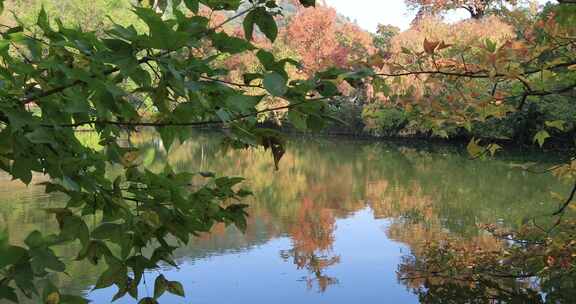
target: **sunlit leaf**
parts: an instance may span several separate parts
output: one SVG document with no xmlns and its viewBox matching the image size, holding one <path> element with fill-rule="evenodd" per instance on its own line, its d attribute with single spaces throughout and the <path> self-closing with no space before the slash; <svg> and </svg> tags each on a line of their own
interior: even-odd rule
<svg viewBox="0 0 576 304">
<path fill-rule="evenodd" d="M 551 137 L 549 133 L 545 130 L 540 130 L 534 137 L 534 142 L 538 143 L 539 146 L 542 147 L 546 141 L 547 139 Z"/>
</svg>

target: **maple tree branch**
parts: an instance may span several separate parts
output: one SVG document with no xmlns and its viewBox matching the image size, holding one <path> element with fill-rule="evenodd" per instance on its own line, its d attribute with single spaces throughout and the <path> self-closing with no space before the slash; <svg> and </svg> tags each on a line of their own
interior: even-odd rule
<svg viewBox="0 0 576 304">
<path fill-rule="evenodd" d="M 499 73 L 498 74 L 490 75 L 487 70 L 483 70 L 474 72 L 456 72 L 452 71 L 432 70 L 420 70 L 418 71 L 409 71 L 397 73 L 377 73 L 376 76 L 391 77 L 413 76 L 420 75 L 439 75 L 460 77 L 467 78 L 472 78 L 485 79 L 499 77 L 509 77 L 512 75 Z M 565 67 L 568 67 L 576 64 L 576 60 L 573 60 L 538 69 L 529 70 L 521 74 L 522 76 L 526 76 L 548 70 L 553 70 Z M 518 79 L 517 76 L 513 79 Z"/>
</svg>

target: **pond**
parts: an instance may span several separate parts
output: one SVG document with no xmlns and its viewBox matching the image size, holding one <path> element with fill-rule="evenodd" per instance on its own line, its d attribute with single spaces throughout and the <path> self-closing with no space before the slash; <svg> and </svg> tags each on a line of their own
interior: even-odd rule
<svg viewBox="0 0 576 304">
<path fill-rule="evenodd" d="M 151 170 L 158 170 L 168 163 L 177 170 L 198 172 L 211 171 L 220 174 L 246 177 L 245 185 L 256 194 L 248 200 L 250 217 L 247 231 L 242 233 L 232 227 L 216 226 L 211 233 L 197 238 L 175 255 L 179 268 L 166 267 L 160 270 L 168 279 L 183 282 L 187 299 L 164 295 L 160 303 L 368 303 L 410 303 L 485 302 L 478 293 L 454 292 L 454 299 L 434 299 L 427 296 L 427 287 L 417 280 L 404 280 L 405 272 L 418 255 L 421 244 L 448 237 L 455 237 L 479 246 L 499 248 L 499 241 L 479 229 L 480 224 L 495 223 L 515 228 L 526 218 L 550 213 L 557 205 L 550 200 L 550 192 L 566 193 L 566 187 L 550 174 L 531 174 L 509 165 L 534 160 L 522 153 L 509 153 L 492 160 L 469 160 L 463 149 L 442 145 L 418 145 L 393 142 L 375 142 L 336 138 L 294 138 L 288 142 L 287 151 L 276 172 L 271 154 L 262 150 L 222 151 L 218 133 L 200 133 L 195 139 L 172 148 L 169 154 L 164 152 L 158 139 L 145 135 L 135 136 L 131 141 L 144 149 L 144 161 Z M 0 229 L 7 228 L 11 241 L 20 242 L 33 230 L 45 231 L 57 228 L 54 220 L 46 216 L 42 209 L 62 204 L 64 197 L 44 194 L 40 186 L 25 187 L 4 176 L 0 189 Z M 101 269 L 73 261 L 76 247 L 57 247 L 57 253 L 68 258 L 70 276 L 62 275 L 55 279 L 69 292 L 86 295 L 96 303 L 110 303 L 116 288 L 90 291 Z M 146 274 L 147 284 L 141 286 L 140 296 L 152 295 L 156 272 Z M 135 303 L 127 297 L 114 303 Z"/>
</svg>

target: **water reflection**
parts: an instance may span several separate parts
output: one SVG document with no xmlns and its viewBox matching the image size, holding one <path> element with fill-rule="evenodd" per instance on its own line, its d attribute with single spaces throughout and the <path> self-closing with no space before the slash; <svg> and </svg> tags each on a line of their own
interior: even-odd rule
<svg viewBox="0 0 576 304">
<path fill-rule="evenodd" d="M 309 289 L 312 289 L 316 282 L 319 292 L 324 292 L 330 286 L 338 283 L 338 279 L 325 274 L 326 269 L 340 262 L 340 256 L 334 254 L 333 249 L 335 224 L 336 220 L 331 209 L 321 209 L 315 208 L 315 204 L 312 198 L 308 197 L 304 197 L 300 209 L 297 214 L 293 224 L 290 230 L 290 234 L 293 244 L 293 248 L 289 250 L 284 250 L 280 253 L 284 260 L 291 260 L 298 269 L 306 269 L 310 275 L 305 280 Z"/>
<path fill-rule="evenodd" d="M 420 261 L 421 252 L 430 242 L 450 238 L 460 238 L 465 246 L 497 250 L 503 246 L 501 242 L 481 232 L 478 224 L 498 222 L 517 227 L 524 218 L 548 212 L 552 207 L 548 204 L 550 191 L 561 192 L 564 187 L 550 175 L 533 175 L 509 168 L 508 159 L 470 162 L 459 149 L 443 146 L 423 148 L 417 146 L 309 138 L 292 140 L 277 172 L 270 154 L 258 150 L 222 151 L 218 145 L 219 137 L 216 133 L 199 134 L 195 139 L 174 147 L 166 154 L 156 138 L 145 133 L 130 137 L 132 143 L 143 148 L 141 160 L 150 170 L 162 170 L 167 163 L 178 171 L 212 171 L 224 175 L 244 176 L 255 195 L 250 201 L 248 230 L 243 234 L 230 227 L 216 226 L 211 233 L 194 239 L 188 246 L 177 252 L 180 269 L 163 269 L 169 280 L 180 280 L 185 284 L 188 301 L 195 303 L 237 303 L 273 301 L 277 303 L 348 303 L 352 301 L 408 303 L 456 303 L 460 299 L 470 299 L 472 303 L 485 303 L 487 299 L 497 299 L 517 289 L 516 282 L 495 286 L 491 282 L 471 283 L 412 278 L 406 281 L 421 264 L 432 265 L 429 261 Z M 0 227 L 10 227 L 11 240 L 21 240 L 31 230 L 54 229 L 54 223 L 39 210 L 39 206 L 62 203 L 62 198 L 42 194 L 38 188 L 17 188 L 12 182 L 2 181 L 4 190 L 0 194 Z M 75 293 L 88 292 L 97 274 L 70 260 L 72 277 L 81 279 L 61 278 L 62 283 Z M 108 303 L 115 290 L 103 290 L 89 293 L 96 303 Z M 182 303 L 168 295 L 161 299 L 163 303 Z M 61 248 L 60 255 L 72 254 L 75 248 Z M 142 286 L 141 296 L 152 292 L 152 286 Z M 150 273 L 147 280 L 152 283 L 156 274 Z M 134 303 L 129 298 L 117 303 Z"/>
</svg>

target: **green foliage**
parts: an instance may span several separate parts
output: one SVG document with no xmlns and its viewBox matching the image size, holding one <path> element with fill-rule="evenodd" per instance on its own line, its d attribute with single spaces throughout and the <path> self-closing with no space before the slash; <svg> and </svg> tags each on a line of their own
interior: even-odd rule
<svg viewBox="0 0 576 304">
<path fill-rule="evenodd" d="M 58 223 L 59 231 L 53 235 L 34 230 L 20 247 L 3 240 L 0 245 L 0 298 L 17 302 L 16 289 L 24 296 L 50 303 L 83 303 L 82 299 L 60 293 L 50 280 L 52 273 L 66 273 L 66 266 L 52 248 L 70 242 L 80 247 L 75 259 L 106 268 L 94 285 L 96 289 L 117 286 L 115 300 L 128 295 L 138 300 L 138 288 L 145 272 L 165 264 L 176 265 L 171 255 L 177 248 L 189 242 L 191 237 L 210 230 L 217 222 L 236 226 L 241 230 L 246 228 L 246 205 L 241 202 L 251 193 L 239 188 L 242 178 L 219 177 L 212 173 L 176 172 L 169 166 L 154 172 L 142 166 L 155 156 L 119 141 L 136 128 L 153 127 L 159 133 L 165 150 L 191 137 L 188 126 L 225 125 L 230 131 L 226 143 L 239 148 L 262 146 L 271 151 L 276 167 L 284 154 L 284 142 L 278 132 L 260 127 L 258 114 L 281 110 L 296 113 L 306 124 L 302 127 L 317 129 L 323 126 L 327 114 L 322 103 L 340 93 L 324 89 L 325 78 L 322 74 L 290 82 L 285 63 L 299 64 L 291 59 L 276 60 L 273 55 L 263 51 L 257 52 L 264 69 L 260 75 L 243 75 L 252 85 L 235 84 L 226 80 L 232 72 L 217 63 L 223 52 L 232 55 L 249 53 L 259 49 L 247 40 L 232 36 L 222 30 L 222 26 L 233 19 L 248 17 L 247 27 L 257 26 L 272 41 L 278 35 L 273 16 L 281 11 L 272 1 L 248 1 L 241 11 L 236 11 L 244 2 L 239 0 L 203 0 L 194 1 L 144 1 L 131 10 L 135 25 L 110 22 L 96 31 L 86 30 L 52 17 L 52 9 L 41 7 L 33 27 L 19 22 L 1 32 L 0 97 L 0 168 L 28 185 L 41 173 L 50 179 L 42 183 L 47 193 L 60 192 L 70 198 L 65 206 L 45 210 Z M 156 281 L 154 298 L 142 298 L 140 303 L 154 303 L 166 292 L 184 297 L 183 285 L 160 276 Z M 230 18 L 213 26 L 209 19 L 198 14 L 200 9 L 229 11 Z M 283 99 L 285 104 L 277 108 L 265 107 L 263 102 L 274 97 Z M 94 138 L 85 138 L 77 132 L 79 128 L 93 130 Z M 192 179 L 199 182 L 194 188 L 189 187 Z M 139 109 L 144 105 L 149 106 L 145 114 Z M 305 6 L 314 5 L 313 1 L 302 1 Z"/>
<path fill-rule="evenodd" d="M 287 92 L 286 79 L 285 79 L 279 74 L 275 72 L 270 72 L 265 76 L 263 80 L 263 84 L 267 91 L 274 96 L 282 96 Z"/>
<path fill-rule="evenodd" d="M 362 118 L 363 105 L 356 104 L 352 102 L 345 97 L 342 97 L 334 103 L 330 104 L 332 112 L 332 118 L 333 122 L 327 129 L 328 132 L 340 134 L 351 134 L 362 135 L 365 131 L 365 124 Z"/>
<path fill-rule="evenodd" d="M 273 15 L 264 7 L 260 7 L 248 13 L 243 23 L 245 32 L 245 35 L 248 40 L 252 40 L 254 27 L 255 23 L 259 28 L 270 41 L 275 41 L 278 34 L 278 28 L 274 19 Z"/>
<path fill-rule="evenodd" d="M 408 114 L 400 108 L 392 106 L 384 106 L 377 104 L 370 104 L 365 107 L 362 113 L 363 120 L 365 121 L 367 130 L 379 136 L 386 135 L 395 135 L 408 124 Z"/>
<path fill-rule="evenodd" d="M 379 49 L 383 51 L 387 51 L 390 49 L 391 43 L 392 38 L 396 36 L 400 31 L 398 27 L 391 25 L 386 25 L 380 24 L 378 26 L 377 33 L 374 37 L 374 45 Z"/>
<path fill-rule="evenodd" d="M 112 25 L 112 21 L 105 16 L 109 16 L 114 20 L 124 25 L 133 25 L 140 28 L 142 24 L 130 10 L 132 1 L 118 0 L 101 0 L 87 1 L 65 0 L 56 1 L 34 0 L 12 0 L 5 3 L 6 8 L 5 12 L 0 18 L 1 23 L 6 24 L 13 24 L 17 22 L 10 12 L 14 12 L 20 22 L 28 25 L 36 22 L 39 13 L 42 7 L 45 9 L 48 15 L 53 16 L 57 15 L 66 26 L 73 27 L 80 27 L 86 30 L 93 30 L 101 33 Z"/>
<path fill-rule="evenodd" d="M 165 292 L 168 292 L 181 297 L 184 297 L 185 295 L 183 287 L 179 282 L 173 281 L 168 281 L 163 275 L 159 275 L 156 279 L 154 285 L 154 298 L 157 299 L 161 297 Z"/>
<path fill-rule="evenodd" d="M 545 130 L 540 130 L 534 137 L 534 141 L 541 147 L 542 147 L 547 139 L 550 138 L 550 134 Z"/>
</svg>

